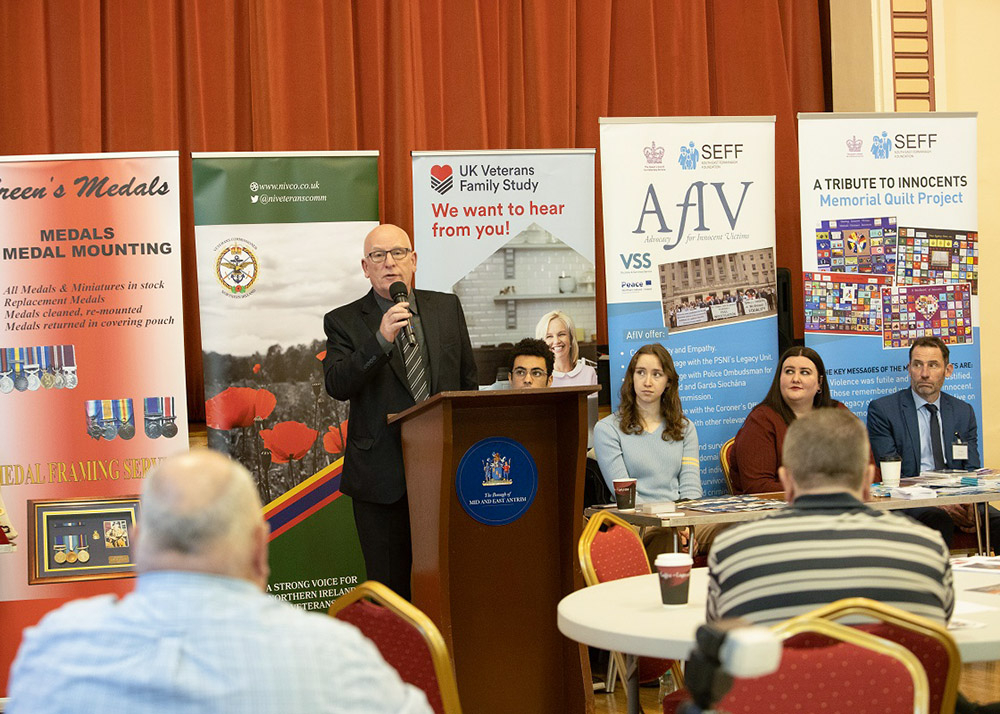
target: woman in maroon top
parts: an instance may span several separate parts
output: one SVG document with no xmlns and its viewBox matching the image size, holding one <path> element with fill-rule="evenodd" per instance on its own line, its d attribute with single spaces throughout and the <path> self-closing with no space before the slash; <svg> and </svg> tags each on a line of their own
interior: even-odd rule
<svg viewBox="0 0 1000 714">
<path fill-rule="evenodd" d="M 781 459 L 784 437 L 790 422 L 817 407 L 843 406 L 831 398 L 824 365 L 818 353 L 810 348 L 796 346 L 788 349 L 782 354 L 770 388 L 763 401 L 752 410 L 737 434 L 733 450 L 730 476 L 735 493 L 763 493 L 783 490 L 777 474 Z"/>
</svg>

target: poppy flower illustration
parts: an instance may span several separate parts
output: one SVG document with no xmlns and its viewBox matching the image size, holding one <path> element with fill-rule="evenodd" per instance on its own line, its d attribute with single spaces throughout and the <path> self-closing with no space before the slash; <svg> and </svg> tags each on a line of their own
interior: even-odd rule
<svg viewBox="0 0 1000 714">
<path fill-rule="evenodd" d="M 328 351 L 324 350 L 316 355 L 316 357 L 319 361 L 323 361 L 325 359 L 327 352 Z"/>
<path fill-rule="evenodd" d="M 336 426 L 331 425 L 328 432 L 323 437 L 323 445 L 325 450 L 329 453 L 344 453 L 345 451 L 347 428 L 348 420 L 345 420 Z"/>
<path fill-rule="evenodd" d="M 261 367 L 260 363 L 255 363 L 252 369 L 252 370 L 254 374 L 256 374 L 260 373 L 261 369 Z"/>
<path fill-rule="evenodd" d="M 265 418 L 270 415 L 276 404 L 276 397 L 268 390 L 243 387 L 230 387 L 210 399 L 206 403 L 206 422 L 208 427 L 221 430 L 227 430 L 237 427 L 246 427 L 252 425 L 255 417 Z"/>
<path fill-rule="evenodd" d="M 284 463 L 300 459 L 308 452 L 315 442 L 319 431 L 308 427 L 304 423 L 293 421 L 278 422 L 272 429 L 264 429 L 259 432 L 266 448 L 270 449 L 273 463 Z"/>
</svg>

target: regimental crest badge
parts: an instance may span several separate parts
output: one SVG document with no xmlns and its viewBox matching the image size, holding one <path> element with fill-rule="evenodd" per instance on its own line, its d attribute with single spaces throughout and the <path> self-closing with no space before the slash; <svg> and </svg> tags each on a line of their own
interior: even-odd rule
<svg viewBox="0 0 1000 714">
<path fill-rule="evenodd" d="M 244 296 L 249 294 L 258 277 L 259 265 L 255 254 L 251 246 L 237 238 L 235 238 L 223 245 L 217 256 L 215 268 L 217 278 L 227 293 L 233 296 Z"/>
<path fill-rule="evenodd" d="M 513 484 L 511 469 L 511 462 L 509 457 L 502 456 L 497 452 L 493 452 L 491 456 L 483 460 L 483 465 L 484 479 L 482 485 L 488 487 L 507 485 Z"/>
</svg>

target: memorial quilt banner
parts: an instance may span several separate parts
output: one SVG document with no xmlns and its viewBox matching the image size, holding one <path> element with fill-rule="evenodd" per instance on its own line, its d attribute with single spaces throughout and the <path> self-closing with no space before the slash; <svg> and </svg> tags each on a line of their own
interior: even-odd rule
<svg viewBox="0 0 1000 714">
<path fill-rule="evenodd" d="M 799 114 L 801 230 L 806 344 L 823 356 L 832 393 L 864 420 L 870 401 L 908 386 L 908 346 L 918 336 L 939 336 L 948 346 L 955 369 L 944 390 L 972 404 L 982 425 L 980 390 L 977 188 L 975 114 Z"/>
<path fill-rule="evenodd" d="M 645 343 L 660 342 L 669 350 L 679 374 L 682 408 L 698 431 L 702 481 L 706 496 L 727 491 L 718 458 L 720 446 L 735 435 L 748 413 L 766 395 L 777 356 L 777 318 L 774 201 L 774 117 L 710 117 L 706 118 L 601 118 L 601 151 L 612 406 L 617 407 L 620 386 L 632 354 Z"/>
<path fill-rule="evenodd" d="M 596 357 L 594 193 L 594 149 L 561 150 L 413 152 L 414 242 L 421 263 L 416 275 L 416 287 L 455 293 L 461 301 L 480 371 L 480 383 L 492 383 L 497 368 L 506 372 L 507 349 L 498 346 L 535 336 L 537 324 L 545 314 L 558 309 L 572 319 L 582 354 Z"/>
<path fill-rule="evenodd" d="M 366 578 L 349 499 L 339 491 L 349 416 L 347 403 L 330 399 L 325 390 L 322 360 L 326 347 L 322 318 L 327 311 L 364 295 L 370 287 L 361 270 L 364 237 L 378 222 L 377 152 L 269 153 L 193 154 L 195 228 L 209 446 L 227 453 L 243 463 L 254 476 L 271 529 L 269 593 L 310 610 L 326 610 L 334 599 Z"/>
<path fill-rule="evenodd" d="M 146 472 L 163 457 L 188 448 L 184 368 L 177 152 L 0 157 L 0 291 L 4 303 L 0 331 L 0 633 L 0 693 L 24 628 L 67 600 L 86 595 L 131 590 L 134 567 L 128 545 L 135 522 L 100 501 L 139 495 Z M 31 515 L 31 503 L 49 503 L 53 518 L 38 520 Z M 147 400 L 169 400 L 174 407 L 169 415 L 146 408 Z M 117 538 L 107 538 L 103 523 L 115 523 Z M 96 500 L 100 503 L 84 515 L 78 504 Z"/>
</svg>

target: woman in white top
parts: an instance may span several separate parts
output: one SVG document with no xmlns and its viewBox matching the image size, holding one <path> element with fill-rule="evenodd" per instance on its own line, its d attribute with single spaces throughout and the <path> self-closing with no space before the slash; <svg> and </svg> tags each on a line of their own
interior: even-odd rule
<svg viewBox="0 0 1000 714">
<path fill-rule="evenodd" d="M 552 383 L 553 387 L 584 385 L 596 385 L 598 381 L 595 368 L 586 359 L 580 358 L 574 322 L 568 315 L 560 311 L 551 311 L 543 316 L 536 326 L 536 338 L 543 339 L 552 351 L 555 359 Z"/>
</svg>

